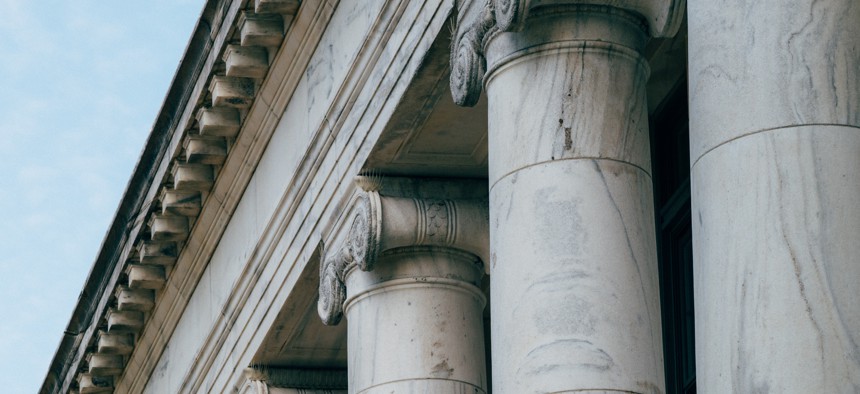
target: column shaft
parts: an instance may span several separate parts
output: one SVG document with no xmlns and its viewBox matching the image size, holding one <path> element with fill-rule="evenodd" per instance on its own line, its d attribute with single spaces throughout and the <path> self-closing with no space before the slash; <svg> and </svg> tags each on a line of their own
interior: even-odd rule
<svg viewBox="0 0 860 394">
<path fill-rule="evenodd" d="M 350 393 L 486 393 L 486 373 L 483 330 L 483 311 L 486 301 L 479 287 L 483 271 L 482 264 L 476 256 L 447 248 L 416 246 L 391 250 L 380 255 L 373 271 L 362 271 L 355 265 L 345 273 L 347 295 L 344 310 L 348 323 L 348 361 Z"/>
<path fill-rule="evenodd" d="M 489 103 L 489 147 L 493 386 L 498 393 L 595 392 L 663 393 L 664 383 L 659 298 L 645 83 L 649 72 L 641 53 L 647 38 L 645 22 L 637 15 L 606 6 L 567 6 L 533 9 L 521 32 L 495 34 L 486 45 L 487 68 L 486 87 Z"/>
<path fill-rule="evenodd" d="M 860 392 L 860 284 L 860 243 L 857 236 L 860 225 L 860 102 L 860 3 L 853 0 L 814 1 L 810 0 L 689 0 L 689 70 L 696 331 L 697 381 L 700 393 L 837 393 Z"/>
</svg>

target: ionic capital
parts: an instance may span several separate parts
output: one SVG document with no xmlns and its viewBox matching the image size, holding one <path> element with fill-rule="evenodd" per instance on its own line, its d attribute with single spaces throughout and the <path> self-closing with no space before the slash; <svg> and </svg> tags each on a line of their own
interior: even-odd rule
<svg viewBox="0 0 860 394">
<path fill-rule="evenodd" d="M 603 6 L 616 8 L 640 15 L 648 25 L 650 36 L 655 37 L 662 37 L 673 36 L 677 31 L 682 21 L 686 0 L 492 0 L 492 4 L 487 4 L 492 8 L 497 27 L 502 31 L 511 31 L 520 30 L 530 11 L 539 7 L 565 5 L 582 5 Z"/>
<path fill-rule="evenodd" d="M 683 19 L 686 0 L 472 0 L 485 3 L 470 15 L 462 15 L 457 19 L 461 21 L 452 44 L 450 63 L 451 67 L 450 88 L 455 102 L 462 106 L 474 106 L 480 97 L 486 66 L 485 50 L 487 42 L 495 33 L 522 31 L 529 16 L 541 9 L 580 7 L 603 7 L 609 10 L 617 10 L 635 15 L 641 19 L 651 37 L 669 37 L 676 33 Z"/>
<path fill-rule="evenodd" d="M 472 200 L 440 200 L 388 197 L 381 196 L 376 192 L 363 192 L 353 200 L 351 219 L 345 222 L 350 226 L 345 239 L 339 248 L 321 250 L 320 276 L 318 312 L 323 322 L 328 325 L 337 325 L 342 317 L 346 291 L 344 280 L 345 271 L 354 266 L 363 271 L 372 271 L 378 257 L 386 251 L 411 246 L 437 246 L 453 248 L 474 254 L 486 264 L 489 252 L 488 210 L 486 201 Z"/>
</svg>

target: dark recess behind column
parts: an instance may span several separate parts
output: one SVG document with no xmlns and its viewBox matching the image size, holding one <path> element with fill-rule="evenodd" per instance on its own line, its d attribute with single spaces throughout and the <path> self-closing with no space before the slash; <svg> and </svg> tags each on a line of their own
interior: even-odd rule
<svg viewBox="0 0 860 394">
<path fill-rule="evenodd" d="M 652 157 L 660 282 L 666 386 L 667 394 L 696 394 L 695 371 L 695 354 L 692 269 L 692 243 L 690 194 L 689 123 L 686 78 L 682 78 L 664 104 L 656 113 L 651 123 Z"/>
</svg>

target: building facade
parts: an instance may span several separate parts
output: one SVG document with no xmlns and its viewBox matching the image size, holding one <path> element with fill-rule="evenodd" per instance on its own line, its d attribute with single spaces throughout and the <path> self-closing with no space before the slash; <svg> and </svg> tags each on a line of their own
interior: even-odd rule
<svg viewBox="0 0 860 394">
<path fill-rule="evenodd" d="M 42 393 L 769 393 L 860 393 L 860 206 L 860 36 L 860 2 L 842 0 L 208 0 L 44 382 Z"/>
</svg>

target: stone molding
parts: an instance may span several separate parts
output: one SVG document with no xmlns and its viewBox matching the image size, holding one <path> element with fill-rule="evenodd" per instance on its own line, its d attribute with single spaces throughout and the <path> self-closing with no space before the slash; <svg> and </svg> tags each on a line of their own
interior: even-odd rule
<svg viewBox="0 0 860 394">
<path fill-rule="evenodd" d="M 598 9 L 604 12 L 635 15 L 645 26 L 651 37 L 671 37 L 677 32 L 683 20 L 686 0 L 569 0 L 565 1 L 535 0 L 483 0 L 484 4 L 471 19 L 464 17 L 458 19 L 470 22 L 462 23 L 463 28 L 457 28 L 452 45 L 450 62 L 451 67 L 450 89 L 456 104 L 463 106 L 473 106 L 478 102 L 487 70 L 486 52 L 488 41 L 499 33 L 522 31 L 529 16 L 545 12 L 580 12 L 584 9 L 593 12 Z"/>
<path fill-rule="evenodd" d="M 88 392 L 97 386 L 99 390 L 125 392 L 146 382 L 140 379 L 147 376 L 132 359 L 146 357 L 152 353 L 136 355 L 134 351 L 146 334 L 147 322 L 151 319 L 158 302 L 174 293 L 164 288 L 170 276 L 176 270 L 177 260 L 183 252 L 205 207 L 219 177 L 224 181 L 227 156 L 242 151 L 240 129 L 249 127 L 253 106 L 268 75 L 270 60 L 276 58 L 300 4 L 301 0 L 255 0 L 248 2 L 232 2 L 215 14 L 210 33 L 212 41 L 202 56 L 199 73 L 195 74 L 194 89 L 186 91 L 186 102 L 180 118 L 175 121 L 167 150 L 172 151 L 159 159 L 158 171 L 147 193 L 144 206 L 128 226 L 133 228 L 124 240 L 118 270 L 124 275 L 114 275 L 100 303 L 100 307 L 82 340 L 75 360 L 63 379 L 50 392 L 65 392 L 75 389 L 74 381 L 79 391 Z M 112 334 L 131 333 L 120 355 L 111 344 Z M 258 21 L 280 23 L 280 29 L 258 29 Z M 110 368 L 93 367 L 93 362 L 111 361 Z M 242 39 L 242 45 L 229 45 L 234 36 Z M 246 41 L 245 36 L 253 32 L 256 41 Z M 126 321 L 128 316 L 134 317 L 134 321 Z M 114 350 L 102 353 L 101 348 Z M 274 12 L 267 9 L 290 10 Z"/>
<path fill-rule="evenodd" d="M 419 246 L 438 246 L 456 249 L 476 255 L 486 264 L 489 252 L 488 211 L 486 200 L 456 200 L 385 197 L 374 191 L 364 191 L 355 197 L 352 204 L 350 227 L 341 247 L 329 252 L 320 242 L 320 276 L 318 312 L 325 325 L 336 325 L 341 321 L 346 296 L 345 273 L 354 267 L 364 271 L 372 271 L 375 263 L 381 253 L 399 248 Z"/>
<path fill-rule="evenodd" d="M 238 13 L 277 3 L 287 4 L 298 0 L 255 0 L 243 2 L 213 0 L 206 4 L 218 4 L 218 12 L 204 24 L 213 26 L 204 37 L 211 48 L 204 54 L 200 71 L 184 93 L 189 103 L 171 121 L 175 130 L 164 141 L 165 157 L 154 159 L 153 180 L 141 198 L 143 207 L 123 222 L 124 238 L 119 247 L 114 243 L 103 248 L 117 250 L 119 263 L 103 294 L 87 333 L 77 333 L 75 349 L 57 353 L 78 360 L 64 370 L 59 386 L 46 392 L 67 392 L 74 378 L 87 367 L 82 355 L 95 349 L 98 332 L 107 320 L 108 331 L 134 332 L 135 349 L 124 361 L 125 371 L 110 381 L 114 392 L 143 393 L 173 334 L 243 193 L 301 80 L 332 17 L 343 3 L 338 0 L 307 1 L 297 10 L 283 44 L 268 53 L 271 69 L 257 88 L 255 101 L 249 108 L 210 106 L 209 85 L 214 72 L 221 76 L 225 71 L 224 47 L 236 43 Z M 305 264 L 309 247 L 281 250 L 282 236 L 295 240 L 306 235 L 319 237 L 310 230 L 293 228 L 297 217 L 314 216 L 336 217 L 345 202 L 343 197 L 354 192 L 347 179 L 358 172 L 371 147 L 354 148 L 350 135 L 369 135 L 368 142 L 383 130 L 375 125 L 368 129 L 359 115 L 386 118 L 411 80 L 402 75 L 414 75 L 423 60 L 412 55 L 412 51 L 424 53 L 443 28 L 454 1 L 426 2 L 386 1 L 380 16 L 369 29 L 363 49 L 352 59 L 336 98 L 323 117 L 327 122 L 314 124 L 313 136 L 308 138 L 308 152 L 293 174 L 293 186 L 283 192 L 283 200 L 273 208 L 272 220 L 260 233 L 260 254 L 251 257 L 224 304 L 225 311 L 205 334 L 208 338 L 194 357 L 198 362 L 185 372 L 177 370 L 184 391 L 206 391 L 210 383 L 208 371 L 220 371 L 212 392 L 230 391 L 244 367 L 230 364 L 237 359 L 223 356 L 238 347 L 250 358 L 248 337 L 237 337 L 230 329 L 240 316 L 239 310 L 254 310 L 250 318 L 255 324 L 270 312 L 258 304 L 285 301 L 288 291 L 268 287 L 269 281 L 289 280 Z M 233 139 L 223 165 L 213 173 L 217 178 L 209 191 L 180 190 L 170 184 L 177 160 L 184 162 L 185 141 L 195 124 L 201 137 L 221 137 Z M 167 267 L 170 282 L 156 293 L 157 303 L 147 312 L 117 310 L 114 304 L 116 284 L 128 284 L 122 275 L 127 264 L 139 262 Z M 186 241 L 150 241 L 149 218 L 164 208 L 174 216 L 189 216 L 190 232 Z M 269 266 L 268 256 L 283 253 L 300 268 L 296 270 L 276 266 L 274 278 L 250 274 Z M 252 289 L 264 288 L 276 301 L 257 299 Z M 195 202 L 175 198 L 164 191 L 177 191 Z M 320 185 L 317 173 L 336 173 Z M 270 388 L 281 394 L 294 389 Z M 245 301 L 258 307 L 241 308 Z M 316 245 L 316 239 L 308 239 L 308 245 Z M 408 36 L 397 33 L 408 30 Z"/>
<path fill-rule="evenodd" d="M 291 186 L 283 191 L 282 199 L 272 210 L 270 222 L 260 231 L 258 247 L 259 253 L 248 258 L 243 273 L 237 278 L 225 302 L 225 313 L 219 315 L 207 333 L 207 339 L 195 356 L 197 362 L 181 379 L 186 389 L 192 392 L 208 390 L 210 371 L 221 370 L 212 392 L 230 391 L 233 385 L 243 381 L 241 365 L 232 364 L 238 360 L 229 355 L 241 350 L 244 358 L 240 362 L 250 364 L 255 345 L 265 334 L 262 329 L 250 335 L 237 337 L 231 328 L 240 321 L 255 325 L 274 311 L 260 306 L 287 302 L 289 291 L 287 287 L 269 286 L 275 283 L 286 283 L 300 273 L 318 243 L 318 236 L 310 228 L 321 223 L 306 218 L 336 218 L 355 189 L 349 182 L 365 160 L 370 148 L 356 148 L 350 136 L 369 133 L 365 144 L 381 132 L 381 128 L 358 127 L 359 115 L 387 117 L 410 80 L 401 75 L 414 75 L 422 60 L 412 56 L 412 51 L 425 52 L 444 25 L 452 3 L 386 1 L 379 18 L 367 29 L 366 44 L 350 64 L 338 93 L 327 112 L 310 126 L 313 130 L 307 141 L 307 153 L 290 177 Z M 330 19 L 345 3 L 334 0 L 320 2 L 304 2 L 293 24 L 303 30 L 290 32 L 281 52 L 283 61 L 274 63 L 269 82 L 264 84 L 249 116 L 254 128 L 244 124 L 240 137 L 253 144 L 244 160 L 232 153 L 227 163 L 237 158 L 237 184 L 216 183 L 210 204 L 224 203 L 227 207 L 217 213 L 227 215 L 224 224 L 241 196 L 236 190 L 243 190 L 269 140 L 297 85 L 304 80 L 305 68 Z M 197 283 L 219 238 L 217 234 L 204 238 L 205 246 L 193 256 L 186 253 L 176 264 L 190 264 L 183 283 Z M 174 327 L 192 293 L 177 293 L 176 297 L 156 306 L 154 313 L 164 312 L 165 326 Z M 133 392 L 142 392 L 148 374 L 156 365 L 147 358 L 145 371 L 138 375 Z M 145 337 L 147 347 L 153 352 L 164 351 L 166 343 L 156 335 Z M 417 25 L 419 34 L 404 36 L 396 34 L 404 27 Z M 288 239 L 292 242 L 302 242 L 305 247 L 281 249 Z M 318 174 L 330 173 L 330 177 L 320 184 Z M 369 86 L 373 87 L 373 98 L 354 100 L 371 93 Z M 270 264 L 275 257 L 291 264 Z M 210 205 L 202 213 L 213 212 L 217 205 Z M 257 289 L 266 294 L 265 299 L 258 298 Z M 196 228 L 190 240 L 200 234 Z M 326 221 L 324 233 L 332 226 Z M 340 119 L 332 124 L 323 120 Z M 255 274 L 265 270 L 266 275 Z M 244 314 L 252 309 L 250 317 Z"/>
<path fill-rule="evenodd" d="M 265 78 L 255 80 L 255 98 L 250 107 L 239 109 L 229 106 L 211 106 L 211 100 L 199 101 L 184 112 L 183 119 L 197 125 L 201 136 L 226 138 L 231 141 L 228 154 L 223 165 L 218 166 L 212 188 L 201 194 L 200 212 L 185 242 L 170 245 L 172 263 L 169 283 L 159 293 L 157 302 L 146 319 L 160 322 L 157 326 L 146 323 L 136 341 L 136 349 L 129 357 L 126 370 L 117 383 L 116 392 L 143 393 L 155 369 L 167 347 L 168 340 L 177 326 L 194 292 L 188 289 L 197 285 L 211 258 L 239 203 L 241 192 L 248 184 L 274 131 L 284 107 L 316 45 L 331 14 L 331 5 L 326 2 L 296 2 L 299 0 L 254 0 L 246 3 L 230 2 L 221 19 L 224 34 L 214 38 L 216 47 L 208 59 L 207 77 L 201 77 L 197 91 L 204 98 L 211 96 L 212 74 L 221 75 L 226 72 L 225 64 L 229 58 L 225 49 L 241 35 L 240 20 L 247 19 L 251 12 L 263 6 L 268 7 L 273 3 L 303 5 L 295 10 L 295 15 L 283 14 L 285 35 L 281 47 L 266 47 L 271 66 Z M 193 392 L 201 390 L 200 369 L 207 367 L 210 361 L 201 361 L 188 371 L 183 379 Z M 141 260 L 147 250 L 141 249 Z"/>
</svg>

